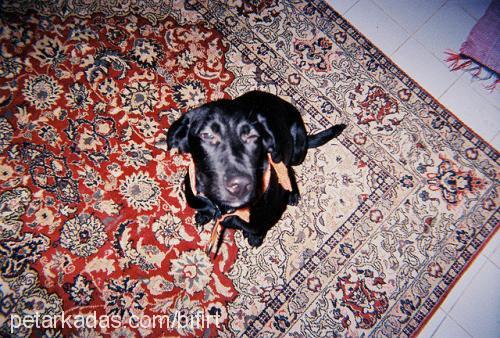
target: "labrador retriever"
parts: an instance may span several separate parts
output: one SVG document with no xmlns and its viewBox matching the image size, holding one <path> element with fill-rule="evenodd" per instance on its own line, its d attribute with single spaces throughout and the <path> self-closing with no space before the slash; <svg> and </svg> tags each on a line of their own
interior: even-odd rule
<svg viewBox="0 0 500 338">
<path fill-rule="evenodd" d="M 339 135 L 347 125 L 339 124 L 313 135 L 307 135 L 303 121 L 298 110 L 290 103 L 272 94 L 259 91 L 252 91 L 232 100 L 223 99 L 208 103 L 188 112 L 172 124 L 167 133 L 168 149 L 176 148 L 182 153 L 190 153 L 194 166 L 194 172 L 185 176 L 185 191 L 187 203 L 196 210 L 195 222 L 202 225 L 214 219 L 223 219 L 221 223 L 223 228 L 241 229 L 251 246 L 257 247 L 261 245 L 267 232 L 281 217 L 288 205 L 297 205 L 300 196 L 292 166 L 302 164 L 308 149 L 320 146 Z M 244 208 L 250 212 L 247 218 L 239 216 L 235 211 Z M 285 173 L 281 172 L 277 163 L 284 169 Z M 289 182 L 288 186 L 282 183 L 283 180 Z"/>
</svg>

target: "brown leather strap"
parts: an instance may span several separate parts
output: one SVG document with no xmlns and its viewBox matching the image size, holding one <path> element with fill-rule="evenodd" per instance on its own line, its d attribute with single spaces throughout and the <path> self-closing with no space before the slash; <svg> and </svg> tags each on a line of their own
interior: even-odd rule
<svg viewBox="0 0 500 338">
<path fill-rule="evenodd" d="M 209 253 L 211 252 L 214 246 L 215 246 L 220 235 L 220 231 L 222 228 L 222 223 L 227 217 L 236 216 L 240 218 L 244 221 L 248 223 L 250 220 L 250 212 L 249 208 L 239 208 L 235 212 L 227 214 L 222 215 L 221 218 L 217 219 L 211 233 L 211 235 L 206 247 L 206 252 Z"/>
<path fill-rule="evenodd" d="M 268 154 L 268 157 L 270 165 L 272 166 L 276 173 L 278 178 L 278 183 L 286 190 L 290 192 L 292 191 L 292 186 L 287 166 L 282 162 L 278 162 L 278 163 L 273 162 L 272 158 L 270 154 Z"/>
</svg>

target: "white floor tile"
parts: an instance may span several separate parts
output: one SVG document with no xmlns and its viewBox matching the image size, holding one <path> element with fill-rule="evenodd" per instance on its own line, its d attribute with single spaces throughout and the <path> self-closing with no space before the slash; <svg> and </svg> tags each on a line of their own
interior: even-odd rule
<svg viewBox="0 0 500 338">
<path fill-rule="evenodd" d="M 410 0 L 372 0 L 397 22 L 410 34 L 414 33 L 444 4 L 446 0 L 422 0 L 418 1 Z"/>
<path fill-rule="evenodd" d="M 440 97 L 440 101 L 470 127 L 487 141 L 492 140 L 500 129 L 500 110 L 477 93 L 471 87 L 469 81 L 464 75 L 448 89 L 445 94 Z"/>
<path fill-rule="evenodd" d="M 447 317 L 440 326 L 437 331 L 434 335 L 433 338 L 468 338 L 472 336 L 469 334 L 461 327 L 451 318 Z"/>
<path fill-rule="evenodd" d="M 498 134 L 493 138 L 492 142 L 491 142 L 493 146 L 494 146 L 497 151 L 500 151 L 500 133 L 496 133 Z"/>
<path fill-rule="evenodd" d="M 494 238 L 492 238 L 488 244 L 483 250 L 483 254 L 494 264 L 498 267 L 500 268 L 500 234 L 498 233 L 497 233 Z M 500 143 L 500 132 L 495 139 L 497 143 Z M 496 147 L 494 143 L 494 146 L 498 149 L 500 148 Z M 500 308 L 499 311 L 500 313 Z"/>
<path fill-rule="evenodd" d="M 500 295 L 499 293 L 500 269 L 492 263 L 487 261 L 479 273 L 473 280 L 457 303 L 448 314 L 468 332 L 472 333 L 474 337 L 479 337 L 483 338 L 492 337 L 498 337 L 500 330 L 500 323 L 498 314 L 500 309 Z"/>
<path fill-rule="evenodd" d="M 442 310 L 438 309 L 433 315 L 432 317 L 419 334 L 418 337 L 421 338 L 428 338 L 433 337 L 434 332 L 435 333 L 446 317 L 446 313 Z"/>
<path fill-rule="evenodd" d="M 489 257 L 490 261 L 494 264 L 499 268 L 500 268 L 500 248 L 497 247 L 493 254 Z M 500 313 L 500 308 L 498 312 Z"/>
<path fill-rule="evenodd" d="M 484 86 L 491 84 L 491 80 L 483 81 L 474 80 L 471 74 L 465 73 L 463 76 L 466 81 L 467 79 L 469 84 L 474 91 L 479 94 L 487 101 L 494 105 L 500 110 L 500 90 L 496 89 L 493 93 Z"/>
<path fill-rule="evenodd" d="M 458 78 L 460 73 L 450 72 L 448 68 L 438 59 L 424 48 L 421 43 L 410 37 L 392 56 L 393 60 L 406 72 L 421 85 L 434 96 L 437 97 L 444 93 Z"/>
<path fill-rule="evenodd" d="M 484 14 L 491 2 L 491 0 L 449 0 L 455 2 L 459 5 L 468 13 L 477 20 L 481 18 Z"/>
<path fill-rule="evenodd" d="M 440 8 L 437 13 L 413 36 L 429 50 L 441 60 L 446 59 L 445 51 L 449 49 L 458 51 L 461 45 L 466 39 L 470 31 L 477 21 L 461 7 L 452 2 L 447 2 L 444 6 Z"/>
<path fill-rule="evenodd" d="M 441 309 L 448 313 L 449 313 L 454 306 L 465 291 L 468 286 L 480 270 L 482 266 L 486 263 L 487 259 L 483 255 L 479 255 L 475 260 L 472 265 L 469 266 L 465 272 L 459 279 L 450 292 L 444 301 L 441 305 Z"/>
<path fill-rule="evenodd" d="M 358 2 L 360 0 L 327 0 L 326 2 L 334 9 L 338 12 L 338 13 L 343 14 Z"/>
<path fill-rule="evenodd" d="M 345 17 L 372 42 L 386 53 L 390 54 L 396 50 L 409 36 L 399 25 L 370 0 L 361 0 L 345 13 Z"/>
<path fill-rule="evenodd" d="M 500 248 L 500 233 L 496 233 L 493 238 L 490 239 L 489 242 L 485 248 L 483 249 L 482 254 L 487 257 L 490 258 L 492 257 L 495 251 L 495 250 Z"/>
</svg>

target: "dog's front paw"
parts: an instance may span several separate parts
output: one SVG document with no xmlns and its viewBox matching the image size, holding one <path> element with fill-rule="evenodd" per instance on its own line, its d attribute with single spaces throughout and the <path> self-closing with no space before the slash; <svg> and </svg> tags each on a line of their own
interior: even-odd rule
<svg viewBox="0 0 500 338">
<path fill-rule="evenodd" d="M 210 221 L 213 217 L 213 216 L 201 212 L 197 212 L 195 215 L 195 221 L 196 225 L 200 226 L 204 225 Z"/>
<path fill-rule="evenodd" d="M 293 206 L 299 205 L 298 204 L 300 200 L 300 194 L 301 193 L 292 191 L 289 195 L 288 200 L 288 205 Z"/>
<path fill-rule="evenodd" d="M 262 235 L 250 234 L 249 232 L 245 231 L 244 230 L 243 234 L 245 238 L 247 238 L 249 245 L 256 248 L 262 245 L 264 237 L 264 235 Z"/>
<path fill-rule="evenodd" d="M 242 229 L 244 228 L 244 224 L 242 220 L 237 216 L 228 216 L 221 222 L 222 226 L 226 227 L 224 228 L 238 229 Z"/>
</svg>

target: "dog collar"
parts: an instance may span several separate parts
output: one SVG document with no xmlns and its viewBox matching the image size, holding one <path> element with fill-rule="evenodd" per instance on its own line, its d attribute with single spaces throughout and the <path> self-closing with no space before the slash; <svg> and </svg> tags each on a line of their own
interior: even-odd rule
<svg viewBox="0 0 500 338">
<path fill-rule="evenodd" d="M 277 176 L 279 184 L 287 191 L 292 191 L 291 182 L 287 166 L 282 162 L 275 163 L 272 159 L 271 154 L 268 153 L 268 164 L 263 176 L 263 191 L 267 191 L 269 187 L 272 169 L 274 170 Z M 234 212 L 225 214 L 217 218 L 213 229 L 212 230 L 209 241 L 206 248 L 207 253 L 211 252 L 219 237 L 222 227 L 222 222 L 228 217 L 237 216 L 247 223 L 250 221 L 250 209 L 247 207 L 243 207 L 235 210 Z M 199 194 L 196 188 L 196 175 L 194 161 L 191 159 L 188 171 L 190 181 L 193 194 L 195 195 Z"/>
</svg>

